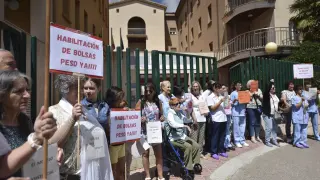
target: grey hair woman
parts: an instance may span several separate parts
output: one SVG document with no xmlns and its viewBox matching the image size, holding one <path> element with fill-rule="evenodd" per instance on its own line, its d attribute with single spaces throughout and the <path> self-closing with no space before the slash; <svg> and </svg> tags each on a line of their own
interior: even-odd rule
<svg viewBox="0 0 320 180">
<path fill-rule="evenodd" d="M 64 149 L 65 157 L 60 168 L 60 172 L 63 179 L 72 180 L 76 179 L 87 180 L 93 179 L 100 180 L 104 180 L 109 179 L 113 180 L 113 176 L 110 162 L 107 139 L 103 128 L 95 117 L 89 114 L 87 110 L 82 108 L 82 106 L 78 101 L 78 77 L 70 75 L 58 75 L 55 84 L 56 89 L 58 89 L 62 98 L 57 105 L 49 107 L 49 111 L 53 113 L 54 118 L 57 120 L 58 130 L 64 128 L 62 132 L 56 135 L 58 140 L 58 146 Z M 80 145 L 78 142 L 78 127 L 75 123 L 78 121 L 80 124 Z M 81 165 L 77 163 L 77 156 L 80 152 L 80 156 Z M 84 78 L 80 78 L 80 85 L 83 86 Z M 80 151 L 79 153 L 76 148 L 80 146 Z M 80 95 L 82 98 L 82 91 Z"/>
<path fill-rule="evenodd" d="M 43 107 L 35 121 L 35 124 L 32 128 L 32 123 L 28 117 L 21 111 L 26 108 L 30 95 L 27 90 L 29 89 L 28 83 L 30 80 L 27 76 L 17 71 L 6 70 L 4 71 L 0 71 L 0 144 L 0 179 L 12 176 L 18 177 L 22 175 L 20 169 L 24 165 L 37 149 L 37 148 L 41 146 L 44 138 L 50 138 L 56 129 L 56 125 L 51 113 L 46 113 Z M 33 134 L 33 129 L 36 131 Z"/>
<path fill-rule="evenodd" d="M 202 93 L 202 89 L 200 83 L 197 81 L 195 81 L 191 83 L 192 104 L 193 111 L 192 115 L 194 123 L 193 130 L 194 130 L 191 134 L 191 138 L 197 142 L 201 147 L 201 152 L 205 141 L 206 120 L 205 114 L 201 114 L 200 111 L 199 106 L 201 103 L 206 104 L 206 99 L 203 98 Z M 206 157 L 201 154 L 201 157 Z"/>
</svg>

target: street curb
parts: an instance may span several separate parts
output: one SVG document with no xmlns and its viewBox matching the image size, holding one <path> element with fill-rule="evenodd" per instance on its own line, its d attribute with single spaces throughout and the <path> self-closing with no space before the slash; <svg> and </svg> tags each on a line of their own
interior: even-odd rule
<svg viewBox="0 0 320 180">
<path fill-rule="evenodd" d="M 249 164 L 257 157 L 265 154 L 271 151 L 276 150 L 279 148 L 277 147 L 273 147 L 271 148 L 266 146 L 262 146 L 252 150 L 233 158 L 225 163 L 214 171 L 210 176 L 210 177 L 206 179 L 215 180 L 226 180 L 230 178 L 233 175 L 241 168 L 248 164 Z M 286 143 L 280 143 L 280 148 L 289 144 Z"/>
</svg>

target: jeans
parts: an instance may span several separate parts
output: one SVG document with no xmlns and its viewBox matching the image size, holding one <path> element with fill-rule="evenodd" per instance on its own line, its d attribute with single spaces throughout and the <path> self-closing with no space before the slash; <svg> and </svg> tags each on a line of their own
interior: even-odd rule
<svg viewBox="0 0 320 180">
<path fill-rule="evenodd" d="M 210 149 L 212 154 L 225 153 L 226 151 L 225 147 L 224 146 L 225 139 L 226 135 L 226 128 L 227 122 L 213 122 L 212 127 L 211 145 L 211 149 Z"/>
<path fill-rule="evenodd" d="M 192 139 L 188 137 L 186 137 L 185 140 L 178 140 L 172 141 L 173 146 L 178 148 L 182 150 L 184 153 L 184 161 L 187 169 L 189 170 L 193 170 L 193 165 L 199 163 L 200 163 L 200 151 L 201 147 L 200 146 L 197 142 Z"/>
<path fill-rule="evenodd" d="M 309 112 L 309 116 L 311 119 L 312 124 L 313 128 L 313 132 L 316 140 L 320 140 L 320 138 L 318 130 L 318 115 L 320 114 L 316 113 L 313 113 Z"/>
<path fill-rule="evenodd" d="M 276 131 L 277 129 L 277 124 L 276 124 L 274 116 L 272 115 L 269 117 L 265 115 L 262 116 L 265 123 L 265 142 L 268 143 L 269 143 L 271 138 L 274 140 L 272 141 L 276 141 L 277 135 Z"/>
<path fill-rule="evenodd" d="M 291 126 L 292 118 L 292 114 L 290 111 L 289 113 L 283 114 L 284 116 L 284 120 L 285 118 L 286 123 L 285 127 L 286 133 L 287 138 L 291 138 Z"/>
<path fill-rule="evenodd" d="M 247 108 L 247 110 L 249 121 L 249 131 L 251 138 L 252 136 L 259 137 L 260 133 L 261 119 L 260 114 L 258 110 L 258 109 Z"/>
<path fill-rule="evenodd" d="M 224 146 L 225 148 L 232 147 L 231 142 L 231 130 L 232 120 L 231 115 L 226 115 L 227 117 L 226 133 L 226 137 L 225 139 Z"/>
<path fill-rule="evenodd" d="M 295 145 L 302 142 L 302 143 L 306 143 L 307 141 L 307 126 L 309 125 L 305 124 L 301 124 L 295 123 L 293 124 L 294 128 L 294 138 L 293 145 Z"/>
<path fill-rule="evenodd" d="M 244 116 L 234 116 L 232 117 L 233 121 L 233 128 L 234 140 L 235 144 L 244 144 L 245 142 L 245 137 L 246 121 L 246 117 Z"/>
</svg>

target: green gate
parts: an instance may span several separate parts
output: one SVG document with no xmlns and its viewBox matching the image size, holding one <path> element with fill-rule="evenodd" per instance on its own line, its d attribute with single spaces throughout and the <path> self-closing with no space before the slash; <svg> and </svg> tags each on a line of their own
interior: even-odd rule
<svg viewBox="0 0 320 180">
<path fill-rule="evenodd" d="M 294 81 L 295 84 L 303 84 L 302 80 L 293 78 L 293 65 L 297 63 L 268 58 L 256 57 L 250 57 L 249 60 L 240 63 L 230 68 L 230 79 L 232 83 L 239 81 L 242 83 L 243 87 L 245 87 L 248 80 L 252 79 L 259 80 L 259 86 L 262 91 L 264 91 L 265 87 L 271 79 L 274 79 L 276 88 L 278 93 L 287 88 L 285 85 L 288 81 Z"/>
<path fill-rule="evenodd" d="M 160 91 L 160 82 L 164 80 L 169 80 L 173 86 L 174 85 L 182 86 L 187 93 L 188 87 L 192 81 L 197 80 L 204 88 L 206 83 L 210 79 L 218 79 L 217 62 L 216 58 L 207 56 L 203 56 L 191 54 L 186 54 L 170 52 L 160 51 L 155 50 L 150 52 L 147 50 L 141 52 L 139 49 L 132 51 L 128 47 L 124 53 L 119 46 L 117 47 L 115 52 L 113 52 L 110 46 L 107 46 L 106 63 L 106 87 L 108 88 L 115 84 L 121 88 L 123 84 L 122 79 L 124 75 L 126 84 L 125 85 L 127 101 L 131 104 L 135 103 L 141 96 L 141 85 L 151 81 L 155 84 L 158 94 Z M 132 95 L 131 93 L 132 89 L 135 89 L 135 99 L 132 99 Z M 116 63 L 116 69 L 112 67 L 112 63 Z M 111 82 L 116 78 L 116 83 Z M 125 67 L 125 72 L 123 71 L 123 67 Z M 132 81 L 132 75 L 135 77 Z"/>
</svg>

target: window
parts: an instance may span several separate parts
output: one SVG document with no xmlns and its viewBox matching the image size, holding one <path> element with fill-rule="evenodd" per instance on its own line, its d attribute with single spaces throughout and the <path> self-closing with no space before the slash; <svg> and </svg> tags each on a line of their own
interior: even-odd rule
<svg viewBox="0 0 320 180">
<path fill-rule="evenodd" d="M 198 34 L 201 34 L 202 30 L 201 18 L 199 18 L 198 21 Z"/>
<path fill-rule="evenodd" d="M 69 20 L 70 14 L 69 15 L 70 7 L 70 1 L 63 1 L 63 16 Z"/>
<path fill-rule="evenodd" d="M 102 5 L 101 7 L 102 2 L 103 1 L 99 0 L 99 6 L 98 4 L 99 7 L 99 11 L 101 15 L 102 12 Z"/>
<path fill-rule="evenodd" d="M 185 52 L 188 52 L 188 47 L 186 47 L 185 50 Z"/>
<path fill-rule="evenodd" d="M 119 13 L 119 9 L 116 9 L 116 12 Z"/>
<path fill-rule="evenodd" d="M 211 3 L 208 7 L 208 24 L 211 24 L 212 20 L 212 12 Z"/>
<path fill-rule="evenodd" d="M 76 29 L 80 29 L 80 0 L 76 0 L 75 3 L 75 27 Z"/>
<path fill-rule="evenodd" d="M 154 8 L 153 13 L 156 13 L 156 9 L 155 10 Z"/>
<path fill-rule="evenodd" d="M 213 51 L 213 42 L 209 43 L 209 50 L 212 51 Z"/>
<path fill-rule="evenodd" d="M 172 52 L 177 52 L 177 48 L 173 47 L 171 47 L 170 50 Z"/>
<path fill-rule="evenodd" d="M 188 36 L 186 34 L 185 38 L 187 45 L 188 43 Z"/>
<path fill-rule="evenodd" d="M 290 35 L 289 33 L 290 40 L 296 40 L 297 38 L 297 32 L 296 25 L 291 19 L 289 22 L 289 31 Z"/>
<path fill-rule="evenodd" d="M 169 32 L 170 30 L 170 35 L 176 35 L 177 34 L 176 29 L 177 28 L 170 28 Z"/>
<path fill-rule="evenodd" d="M 193 44 L 194 36 L 194 31 L 192 27 L 191 29 L 191 44 Z"/>
<path fill-rule="evenodd" d="M 183 49 L 183 42 L 181 42 L 181 49 Z"/>
<path fill-rule="evenodd" d="M 94 24 L 92 26 L 92 34 L 95 35 L 96 35 L 96 28 Z"/>
<path fill-rule="evenodd" d="M 184 19 L 185 27 L 187 25 L 188 17 L 188 15 L 186 11 L 185 13 L 185 21 Z"/>
<path fill-rule="evenodd" d="M 190 5 L 190 7 L 191 17 L 193 13 L 193 2 L 191 0 Z"/>
<path fill-rule="evenodd" d="M 86 11 L 84 11 L 84 32 L 88 32 L 88 15 Z"/>
<path fill-rule="evenodd" d="M 183 23 L 181 19 L 180 21 L 180 25 L 182 28 Z"/>
</svg>

